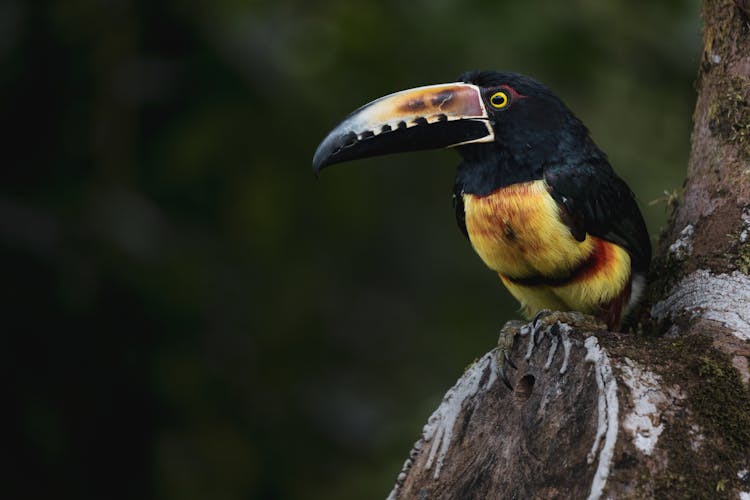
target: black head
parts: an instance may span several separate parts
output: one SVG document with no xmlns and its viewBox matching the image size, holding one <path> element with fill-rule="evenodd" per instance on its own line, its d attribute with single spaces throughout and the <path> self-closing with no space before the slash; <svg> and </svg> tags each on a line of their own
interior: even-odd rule
<svg viewBox="0 0 750 500">
<path fill-rule="evenodd" d="M 556 162 L 580 154 L 587 155 L 600 153 L 589 137 L 589 132 L 579 119 L 569 109 L 548 87 L 533 79 L 520 74 L 489 71 L 475 71 L 462 74 L 459 79 L 464 82 L 474 84 L 480 88 L 490 113 L 490 121 L 495 134 L 495 140 L 492 149 L 498 149 L 510 156 L 514 163 L 527 163 L 531 166 L 549 162 Z M 470 158 L 474 155 L 483 153 L 480 145 L 468 145 L 459 149 L 465 157 Z"/>
</svg>

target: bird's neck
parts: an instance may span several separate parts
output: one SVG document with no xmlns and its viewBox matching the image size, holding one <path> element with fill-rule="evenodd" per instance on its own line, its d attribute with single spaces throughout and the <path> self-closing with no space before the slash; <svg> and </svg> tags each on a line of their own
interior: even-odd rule
<svg viewBox="0 0 750 500">
<path fill-rule="evenodd" d="M 607 163 L 606 157 L 590 138 L 586 130 L 581 126 L 582 130 L 574 134 L 566 134 L 540 141 L 538 137 L 525 137 L 520 140 L 509 141 L 511 146 L 501 145 L 496 143 L 471 146 L 459 150 L 464 160 L 458 167 L 456 183 L 464 193 L 484 196 L 504 187 L 523 182 L 542 179 L 544 171 L 548 166 L 572 166 L 593 163 Z"/>
<path fill-rule="evenodd" d="M 458 166 L 456 182 L 464 193 L 485 196 L 505 186 L 541 178 L 545 162 L 537 158 L 518 155 L 506 149 L 493 147 L 479 149 L 469 152 L 461 152 L 465 160 Z"/>
</svg>

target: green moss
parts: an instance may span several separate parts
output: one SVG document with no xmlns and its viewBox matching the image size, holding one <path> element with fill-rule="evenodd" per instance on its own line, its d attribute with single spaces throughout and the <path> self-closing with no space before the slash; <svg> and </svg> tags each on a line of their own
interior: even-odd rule
<svg viewBox="0 0 750 500">
<path fill-rule="evenodd" d="M 667 252 L 666 255 L 660 255 L 654 258 L 651 264 L 648 280 L 649 285 L 648 292 L 648 302 L 652 303 L 665 297 L 670 290 L 674 287 L 683 275 L 683 261 L 675 258 L 671 252 Z"/>
<path fill-rule="evenodd" d="M 644 298 L 628 316 L 623 325 L 623 330 L 635 333 L 640 337 L 658 336 L 663 333 L 661 326 L 650 314 L 651 307 L 660 300 L 663 300 L 684 275 L 683 271 L 684 261 L 676 259 L 672 253 L 668 252 L 664 255 L 656 256 L 651 263 L 647 280 L 648 284 Z"/>
<path fill-rule="evenodd" d="M 701 69 L 703 73 L 707 73 L 711 67 L 710 59 L 712 54 L 726 54 L 730 53 L 730 45 L 735 42 L 736 38 L 732 36 L 737 24 L 742 25 L 744 22 L 741 16 L 734 15 L 738 11 L 735 7 L 734 0 L 705 0 L 702 5 L 702 15 L 704 30 L 704 51 Z"/>
<path fill-rule="evenodd" d="M 731 247 L 727 254 L 731 256 L 731 263 L 734 268 L 742 273 L 750 275 L 750 243 L 741 241 L 741 234 L 746 229 L 742 228 L 729 234 L 730 242 Z"/>
<path fill-rule="evenodd" d="M 731 447 L 726 450 L 728 455 L 740 455 L 736 458 L 743 458 L 750 448 L 750 398 L 736 371 L 726 359 L 719 359 L 707 355 L 701 357 L 698 365 L 699 373 L 704 379 L 704 383 L 698 385 L 694 390 L 695 408 L 696 412 L 705 422 L 707 426 L 713 426 L 721 435 L 723 439 Z"/>
<path fill-rule="evenodd" d="M 709 256 L 700 254 L 699 254 L 694 257 L 696 265 L 699 268 L 707 268 L 711 267 L 710 263 L 711 263 Z"/>
<path fill-rule="evenodd" d="M 708 121 L 710 130 L 730 143 L 738 146 L 743 153 L 746 159 L 750 159 L 750 79 L 738 76 L 734 76 L 722 81 L 717 91 L 717 97 L 708 107 Z"/>
<path fill-rule="evenodd" d="M 714 349 L 709 336 L 691 335 L 675 341 L 665 341 L 663 348 L 656 351 L 663 358 L 659 364 L 663 369 L 660 374 L 667 383 L 680 386 L 687 395 L 688 418 L 676 418 L 662 436 L 662 444 L 667 452 L 670 472 L 657 479 L 655 497 L 660 498 L 726 498 L 741 486 L 735 472 L 745 467 L 750 456 L 750 394 L 726 355 Z M 691 435 L 697 432 L 703 436 L 699 450 L 693 450 Z"/>
<path fill-rule="evenodd" d="M 736 255 L 733 260 L 733 263 L 739 271 L 745 274 L 750 274 L 750 245 L 740 245 L 736 250 Z"/>
</svg>

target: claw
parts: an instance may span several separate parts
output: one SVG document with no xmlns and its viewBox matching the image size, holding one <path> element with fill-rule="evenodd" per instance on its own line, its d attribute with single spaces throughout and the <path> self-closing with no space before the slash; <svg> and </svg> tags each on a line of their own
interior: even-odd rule
<svg viewBox="0 0 750 500">
<path fill-rule="evenodd" d="M 533 339 L 535 347 L 538 346 L 543 339 L 545 334 L 546 318 L 554 313 L 548 309 L 541 309 L 536 313 L 531 321 L 532 329 L 533 334 L 531 338 Z"/>
<path fill-rule="evenodd" d="M 550 326 L 550 334 L 555 336 L 559 335 L 560 331 L 560 322 L 557 322 Z"/>
<path fill-rule="evenodd" d="M 549 309 L 540 309 L 533 317 L 531 322 L 534 328 L 538 328 L 538 324 L 541 319 L 545 316 L 552 314 L 552 311 Z"/>
<path fill-rule="evenodd" d="M 513 390 L 512 384 L 511 384 L 509 379 L 507 373 L 508 366 L 513 367 L 511 368 L 516 369 L 516 367 L 510 359 L 509 354 L 509 350 L 504 349 L 502 346 L 499 346 L 496 355 L 496 362 L 499 376 L 508 389 Z"/>
<path fill-rule="evenodd" d="M 509 380 L 505 371 L 501 369 L 500 376 L 500 377 L 503 382 L 507 388 L 511 391 L 513 391 L 513 388 Z"/>
<path fill-rule="evenodd" d="M 505 324 L 500 333 L 497 344 L 496 358 L 496 362 L 500 378 L 509 390 L 514 390 L 506 372 L 509 366 L 514 369 L 518 369 L 510 358 L 510 352 L 512 348 L 515 337 L 523 324 L 520 322 L 512 321 Z"/>
</svg>

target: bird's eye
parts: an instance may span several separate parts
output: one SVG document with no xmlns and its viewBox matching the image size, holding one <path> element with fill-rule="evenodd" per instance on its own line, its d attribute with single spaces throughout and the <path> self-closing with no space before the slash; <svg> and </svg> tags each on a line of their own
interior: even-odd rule
<svg viewBox="0 0 750 500">
<path fill-rule="evenodd" d="M 490 103 L 494 108 L 498 109 L 502 109 L 508 106 L 509 102 L 508 96 L 505 92 L 499 91 L 495 93 L 490 97 Z"/>
</svg>

